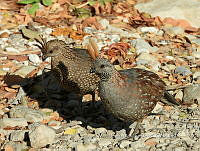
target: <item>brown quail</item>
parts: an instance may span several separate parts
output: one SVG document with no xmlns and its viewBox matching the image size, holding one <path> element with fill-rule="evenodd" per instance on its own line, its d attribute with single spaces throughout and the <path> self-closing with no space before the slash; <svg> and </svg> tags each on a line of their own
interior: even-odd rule
<svg viewBox="0 0 200 151">
<path fill-rule="evenodd" d="M 51 57 L 51 68 L 55 76 L 64 88 L 68 90 L 76 92 L 81 95 L 90 94 L 92 94 L 92 99 L 94 102 L 95 98 L 95 91 L 97 88 L 99 77 L 94 73 L 90 73 L 90 69 L 92 64 L 92 58 L 88 54 L 86 49 L 70 48 L 64 41 L 60 40 L 51 40 L 47 42 L 43 41 L 42 48 L 43 56 L 44 58 L 49 57 Z"/>
<path fill-rule="evenodd" d="M 146 70 L 135 68 L 117 71 L 111 63 L 106 59 L 101 58 L 97 58 L 94 63 L 92 69 L 91 67 L 91 72 L 95 72 L 100 78 L 99 87 L 99 95 L 102 100 L 104 104 L 106 109 L 110 112 L 116 117 L 124 121 L 130 122 L 131 121 L 136 121 L 143 118 L 151 112 L 154 108 L 157 102 L 160 101 L 165 95 L 168 99 L 173 98 L 165 89 L 165 83 L 160 79 L 158 75 L 152 72 Z M 179 105 L 179 104 L 173 100 L 172 103 Z"/>
</svg>

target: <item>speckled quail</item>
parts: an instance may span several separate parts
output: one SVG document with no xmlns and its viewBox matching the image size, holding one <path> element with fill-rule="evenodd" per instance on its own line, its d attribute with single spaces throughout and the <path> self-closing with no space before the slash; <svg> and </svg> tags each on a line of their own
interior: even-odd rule
<svg viewBox="0 0 200 151">
<path fill-rule="evenodd" d="M 135 121 L 143 118 L 151 112 L 154 108 L 157 102 L 160 101 L 165 95 L 169 99 L 170 97 L 173 98 L 165 89 L 165 83 L 160 79 L 158 75 L 150 71 L 145 70 L 136 68 L 129 69 L 117 71 L 113 65 L 106 59 L 101 58 L 97 58 L 94 63 L 92 69 L 91 67 L 91 72 L 95 72 L 100 78 L 99 89 L 99 95 L 102 100 L 104 104 L 106 109 L 110 112 L 116 117 L 124 121 Z M 179 104 L 173 100 L 172 102 L 177 105 Z"/>
<path fill-rule="evenodd" d="M 88 94 L 92 94 L 92 99 L 94 102 L 95 98 L 95 91 L 97 88 L 99 77 L 94 73 L 90 73 L 90 69 L 92 64 L 93 59 L 91 58 L 86 49 L 70 48 L 64 41 L 60 40 L 51 40 L 47 42 L 46 43 L 43 39 L 42 48 L 43 56 L 44 58 L 49 57 L 51 57 L 51 68 L 55 76 L 59 81 L 64 88 L 82 95 Z"/>
</svg>

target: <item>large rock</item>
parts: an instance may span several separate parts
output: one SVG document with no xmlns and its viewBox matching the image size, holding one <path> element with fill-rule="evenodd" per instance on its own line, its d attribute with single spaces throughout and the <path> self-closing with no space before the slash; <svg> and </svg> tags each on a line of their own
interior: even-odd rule
<svg viewBox="0 0 200 151">
<path fill-rule="evenodd" d="M 0 119 L 0 128 L 11 127 L 17 127 L 15 126 L 23 127 L 28 126 L 27 120 L 24 118 L 3 118 L 5 119 Z"/>
<path fill-rule="evenodd" d="M 186 20 L 193 26 L 198 28 L 199 26 L 200 28 L 200 19 L 197 18 L 200 16 L 200 1 L 198 0 L 169 0 L 152 0 L 151 2 L 145 3 L 141 3 L 136 5 L 135 8 L 139 9 L 139 11 L 148 13 L 152 15 L 153 16 L 159 16 L 162 18 L 170 17 L 176 19 L 182 19 Z"/>
<path fill-rule="evenodd" d="M 35 129 L 31 130 L 29 133 L 30 142 L 32 147 L 37 148 L 45 147 L 46 145 L 51 144 L 53 143 L 56 135 L 55 131 L 51 128 L 47 126 L 43 125 L 38 125 L 40 126 L 35 127 Z"/>
</svg>

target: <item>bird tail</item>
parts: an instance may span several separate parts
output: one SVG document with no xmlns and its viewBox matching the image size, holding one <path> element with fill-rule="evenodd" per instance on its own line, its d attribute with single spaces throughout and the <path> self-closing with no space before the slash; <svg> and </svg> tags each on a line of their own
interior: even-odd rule
<svg viewBox="0 0 200 151">
<path fill-rule="evenodd" d="M 180 104 L 181 103 L 177 102 L 175 98 L 167 91 L 165 91 L 164 96 L 164 98 L 167 100 L 162 100 L 163 103 L 170 105 L 174 105 L 179 106 Z"/>
</svg>

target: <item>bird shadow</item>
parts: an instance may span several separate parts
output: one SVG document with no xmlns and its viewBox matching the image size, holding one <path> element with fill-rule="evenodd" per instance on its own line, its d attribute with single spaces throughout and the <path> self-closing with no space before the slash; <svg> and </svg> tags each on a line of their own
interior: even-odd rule
<svg viewBox="0 0 200 151">
<path fill-rule="evenodd" d="M 122 129 L 126 129 L 127 133 L 129 131 L 128 127 L 131 123 L 124 122 L 116 118 L 109 113 L 105 111 L 102 101 L 99 100 L 92 103 L 92 101 L 86 101 L 82 102 L 80 96 L 72 92 L 68 92 L 61 87 L 60 84 L 53 75 L 52 71 L 48 71 L 34 77 L 28 78 L 24 78 L 18 75 L 14 75 L 8 74 L 3 78 L 4 82 L 8 87 L 12 87 L 14 85 L 20 85 L 20 89 L 22 89 L 25 93 L 23 97 L 28 98 L 26 102 L 36 101 L 38 104 L 40 109 L 44 108 L 48 108 L 58 112 L 61 117 L 68 122 L 74 120 L 82 122 L 81 126 L 87 128 L 88 125 L 94 128 L 98 128 L 103 127 L 109 130 L 113 130 L 114 132 L 118 131 Z M 16 98 L 12 100 L 16 104 L 21 104 L 22 102 L 21 100 L 17 100 L 17 96 Z"/>
</svg>

